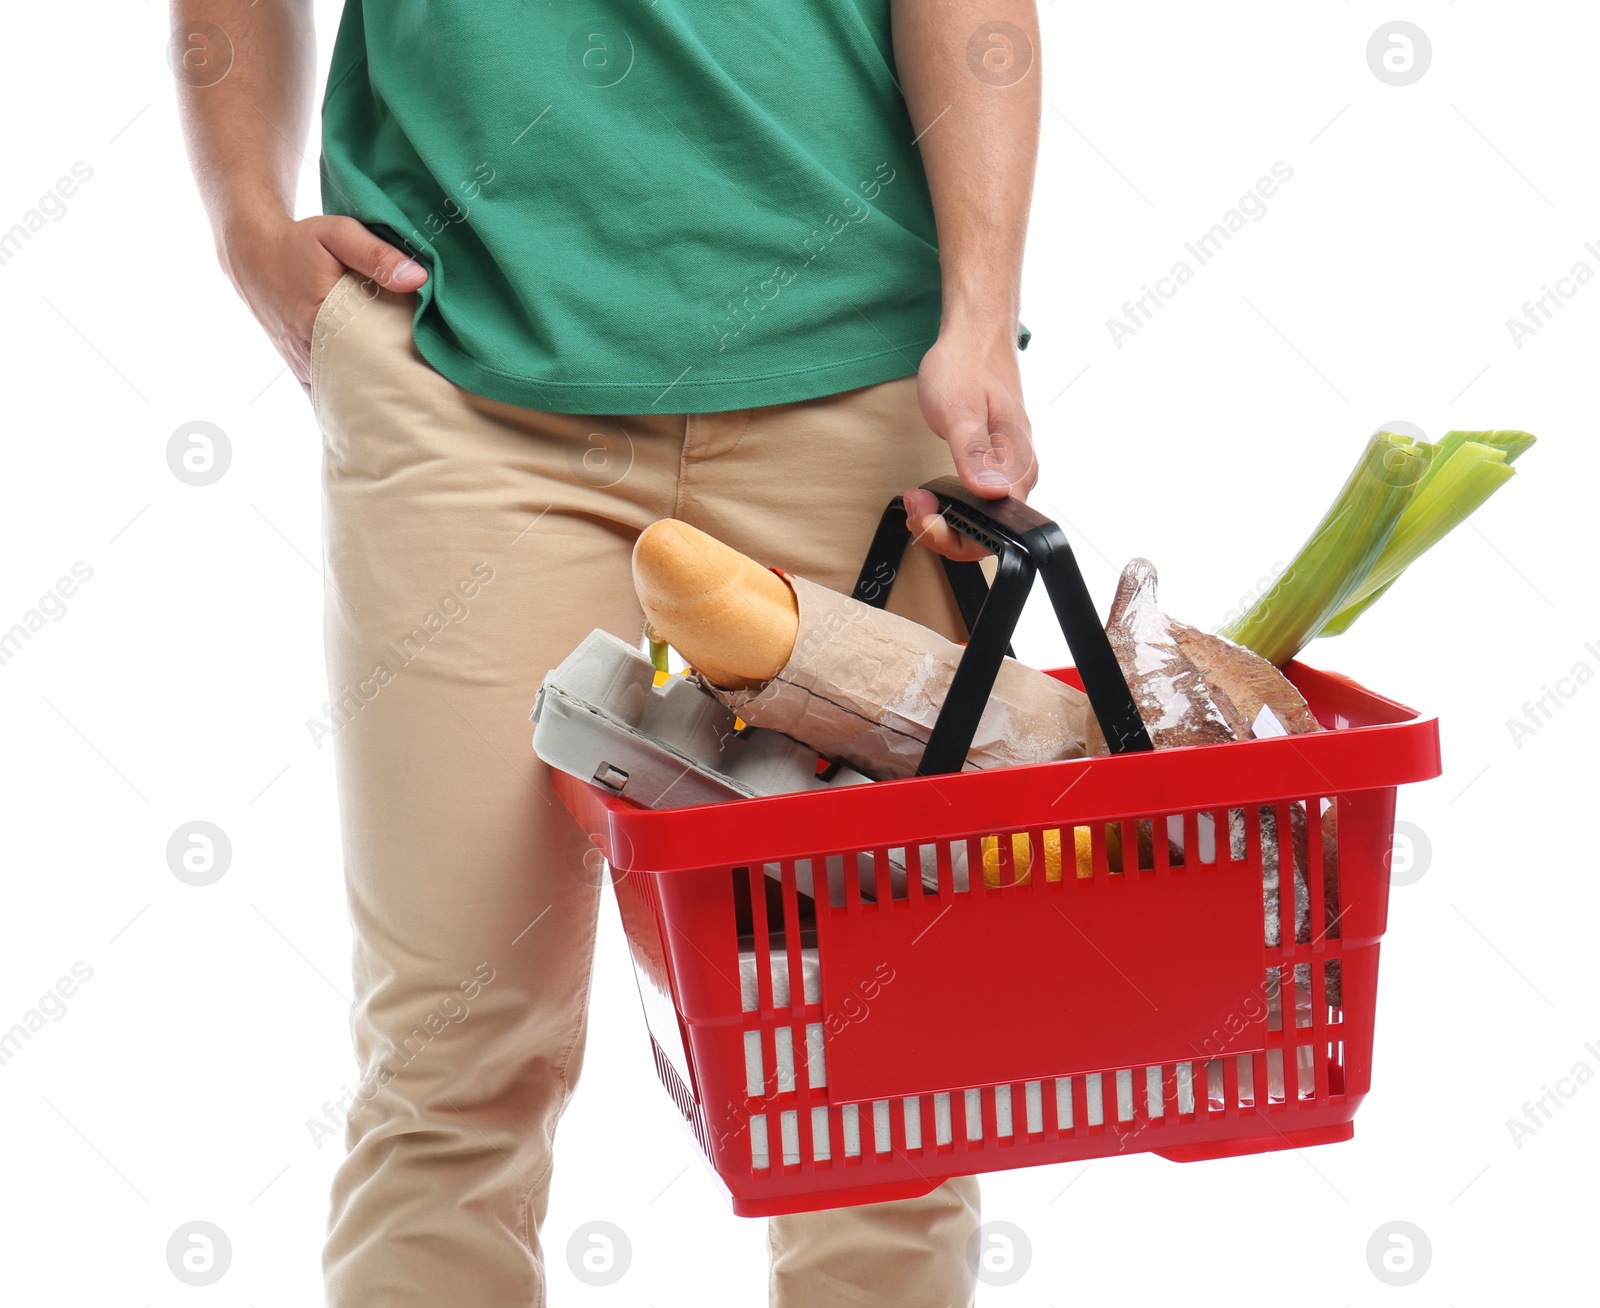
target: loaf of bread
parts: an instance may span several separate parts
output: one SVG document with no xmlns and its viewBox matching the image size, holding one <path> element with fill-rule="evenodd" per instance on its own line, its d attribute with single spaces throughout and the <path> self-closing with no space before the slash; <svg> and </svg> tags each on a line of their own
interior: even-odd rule
<svg viewBox="0 0 1600 1308">
<path fill-rule="evenodd" d="M 689 663 L 698 682 L 750 724 L 782 732 L 879 780 L 911 776 L 917 768 L 964 648 L 906 617 L 873 607 L 802 577 L 764 567 L 688 524 L 663 519 L 640 533 L 633 556 L 636 591 L 651 625 Z M 1083 756 L 1088 704 L 1082 691 L 1007 657 L 1003 663 L 966 759 L 966 770 L 1006 767 Z"/>
</svg>

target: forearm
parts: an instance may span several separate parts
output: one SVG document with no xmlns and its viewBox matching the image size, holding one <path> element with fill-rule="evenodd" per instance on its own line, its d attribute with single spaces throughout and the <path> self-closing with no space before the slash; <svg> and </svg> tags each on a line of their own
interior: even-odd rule
<svg viewBox="0 0 1600 1308">
<path fill-rule="evenodd" d="M 1041 98 L 1038 64 L 1038 26 L 1034 0 L 891 0 L 893 42 L 902 90 L 916 131 L 932 198 L 939 242 L 942 291 L 941 333 L 1014 341 L 1020 310 L 1022 260 L 1036 164 Z M 1026 43 L 1006 37 L 1006 30 L 1020 30 Z"/>
<path fill-rule="evenodd" d="M 179 106 L 190 160 L 224 267 L 229 267 L 229 246 L 252 238 L 262 225 L 293 219 L 297 178 L 310 119 L 315 43 L 311 0 L 171 0 Z M 226 36 L 226 43 L 214 39 L 218 29 Z"/>
</svg>

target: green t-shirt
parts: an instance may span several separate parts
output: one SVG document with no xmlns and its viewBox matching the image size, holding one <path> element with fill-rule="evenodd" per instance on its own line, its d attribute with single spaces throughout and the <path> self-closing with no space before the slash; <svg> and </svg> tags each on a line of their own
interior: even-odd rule
<svg viewBox="0 0 1600 1308">
<path fill-rule="evenodd" d="M 938 333 L 940 285 L 935 224 L 921 159 L 893 67 L 888 0 L 806 0 L 782 7 L 745 0 L 593 0 L 579 7 L 518 0 L 346 0 L 322 108 L 322 198 L 325 212 L 356 217 L 416 257 L 430 272 L 416 304 L 415 339 L 423 357 L 455 384 L 493 399 L 549 411 L 579 413 L 710 412 L 807 399 L 912 374 Z"/>
</svg>

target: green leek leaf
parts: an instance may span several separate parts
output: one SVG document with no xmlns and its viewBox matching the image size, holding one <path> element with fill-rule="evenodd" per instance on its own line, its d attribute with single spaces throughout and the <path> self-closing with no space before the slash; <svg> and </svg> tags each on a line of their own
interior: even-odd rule
<svg viewBox="0 0 1600 1308">
<path fill-rule="evenodd" d="M 1403 435 L 1381 431 L 1374 434 L 1332 506 L 1272 589 L 1219 634 L 1280 666 L 1294 657 L 1336 614 L 1362 597 L 1356 593 L 1385 549 L 1412 497 L 1428 471 L 1434 447 Z"/>
<path fill-rule="evenodd" d="M 1509 464 L 1535 443 L 1535 438 L 1524 432 L 1451 432 L 1434 445 L 1429 463 L 1411 499 L 1382 552 L 1347 603 L 1316 634 L 1333 635 L 1345 632 L 1408 566 L 1480 507 L 1498 488 L 1515 475 Z"/>
</svg>

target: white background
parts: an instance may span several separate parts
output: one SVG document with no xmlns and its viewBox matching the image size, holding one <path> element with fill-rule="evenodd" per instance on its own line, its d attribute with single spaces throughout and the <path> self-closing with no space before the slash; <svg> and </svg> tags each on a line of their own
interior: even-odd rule
<svg viewBox="0 0 1600 1308">
<path fill-rule="evenodd" d="M 1400 583 L 1351 633 L 1306 655 L 1441 718 L 1446 775 L 1402 791 L 1400 815 L 1426 838 L 1420 879 L 1395 889 L 1384 954 L 1374 1086 L 1349 1145 L 1182 1167 L 1147 1155 L 996 1175 L 984 1181 L 986 1216 L 1016 1223 L 1033 1243 L 1028 1274 L 980 1301 L 1019 1308 L 1081 1301 L 1469 1305 L 1594 1296 L 1592 1166 L 1600 1134 L 1600 1086 L 1586 1084 L 1519 1149 L 1506 1123 L 1580 1061 L 1600 1071 L 1593 934 L 1598 912 L 1591 793 L 1598 691 L 1585 687 L 1519 749 L 1506 723 L 1578 662 L 1600 670 L 1593 578 L 1594 370 L 1600 287 L 1591 282 L 1519 350 L 1505 323 L 1600 241 L 1592 5 L 1357 2 L 1044 6 L 1044 135 L 1027 268 L 1025 381 L 1045 471 L 1034 502 L 1068 524 L 1101 605 L 1129 556 L 1155 559 L 1170 612 L 1210 627 L 1299 546 L 1376 424 L 1526 428 L 1542 438 L 1511 486 Z M 180 145 L 160 5 L 11 7 L 0 90 L 6 128 L 0 231 L 81 160 L 94 176 L 1 271 L 6 419 L 0 627 L 19 619 L 77 560 L 94 576 L 0 673 L 7 811 L 0 1029 L 82 960 L 94 977 L 0 1072 L 6 1139 L 0 1235 L 10 1302 L 287 1305 L 320 1302 L 318 1255 L 338 1141 L 315 1148 L 305 1124 L 356 1075 L 345 1032 L 348 943 L 330 765 L 303 725 L 322 706 L 319 439 L 306 401 L 219 274 Z M 561 1130 L 547 1241 L 556 1304 L 698 1305 L 763 1301 L 765 1225 L 729 1216 L 657 1084 L 615 912 L 605 904 L 585 1080 Z M 1294 170 L 1267 210 L 1119 349 L 1105 324 L 1280 159 Z M 193 1218 L 217 1223 L 233 1243 L 230 1273 L 208 1290 L 178 1284 L 163 1254 L 170 1233 Z M 580 1285 L 562 1253 L 574 1228 L 599 1217 L 628 1232 L 634 1263 L 610 1290 Z M 227 876 L 207 888 L 180 884 L 164 860 L 168 835 L 195 817 L 221 825 L 235 851 Z M 175 427 L 199 418 L 226 430 L 234 463 L 218 484 L 194 489 L 170 474 L 163 451 Z M 1394 1218 L 1426 1231 L 1433 1264 L 1410 1288 L 1384 1286 L 1368 1268 L 1367 1239 Z M 1412 86 L 1387 86 L 1367 66 L 1368 37 L 1402 17 L 1432 38 L 1432 66 Z M 1025 662 L 1066 661 L 1039 604 L 1017 642 Z M 338 6 L 319 5 L 324 60 Z M 301 205 L 316 206 L 315 169 L 306 165 Z"/>
</svg>

